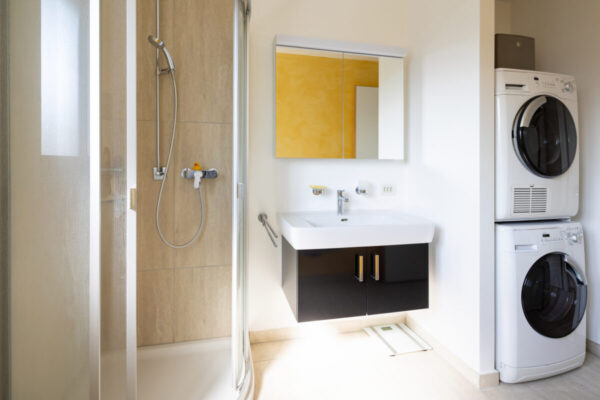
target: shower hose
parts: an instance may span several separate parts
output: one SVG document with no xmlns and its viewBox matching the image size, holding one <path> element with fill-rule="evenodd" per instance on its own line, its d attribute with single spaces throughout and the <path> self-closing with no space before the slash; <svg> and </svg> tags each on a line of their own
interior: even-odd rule
<svg viewBox="0 0 600 400">
<path fill-rule="evenodd" d="M 173 120 L 171 140 L 164 175 L 160 188 L 156 208 L 155 218 L 156 220 L 156 225 L 159 236 L 163 243 L 172 248 L 184 248 L 192 244 L 199 236 L 202 230 L 204 222 L 204 203 L 202 193 L 202 184 L 199 185 L 198 190 L 200 200 L 201 216 L 200 223 L 196 232 L 190 240 L 181 244 L 172 243 L 166 239 L 161 230 L 159 219 L 160 208 L 162 197 L 170 168 L 175 140 L 176 130 L 176 119 L 178 106 L 176 81 L 173 69 L 170 73 L 172 79 L 173 93 L 174 98 L 173 105 Z"/>
</svg>

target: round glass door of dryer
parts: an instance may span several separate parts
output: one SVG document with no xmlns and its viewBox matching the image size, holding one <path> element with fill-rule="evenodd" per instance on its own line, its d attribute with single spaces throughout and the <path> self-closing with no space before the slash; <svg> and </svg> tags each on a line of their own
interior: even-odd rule
<svg viewBox="0 0 600 400">
<path fill-rule="evenodd" d="M 521 300 L 523 311 L 528 322 L 535 331 L 544 336 L 552 338 L 561 338 L 567 336 L 578 327 L 585 314 L 587 299 L 587 286 L 584 279 L 574 264 L 565 253 L 550 253 L 537 260 L 529 270 L 524 280 L 521 295 Z"/>
<path fill-rule="evenodd" d="M 531 99 L 522 106 L 515 119 L 512 135 L 514 147 L 517 155 L 521 162 L 535 175 L 548 178 L 559 176 L 566 172 L 572 164 L 575 158 L 577 147 L 577 133 L 574 119 L 566 105 L 556 98 L 548 95 L 541 95 Z"/>
</svg>

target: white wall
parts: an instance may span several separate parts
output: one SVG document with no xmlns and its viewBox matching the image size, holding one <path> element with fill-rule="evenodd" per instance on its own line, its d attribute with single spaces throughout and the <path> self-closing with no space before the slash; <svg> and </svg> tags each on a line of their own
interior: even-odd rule
<svg viewBox="0 0 600 400">
<path fill-rule="evenodd" d="M 600 187 L 597 173 L 600 169 L 600 114 L 598 110 L 600 106 L 600 55 L 598 44 L 600 33 L 598 18 L 600 14 L 600 0 L 579 0 L 567 2 L 563 0 L 532 0 L 527 2 L 512 0 L 510 13 L 512 33 L 533 36 L 536 40 L 536 69 L 545 71 L 570 74 L 574 76 L 578 85 L 580 158 L 581 177 L 580 182 L 580 211 L 577 218 L 583 225 L 586 241 L 586 263 L 589 287 L 588 310 L 588 335 L 590 340 L 600 344 L 600 206 Z"/>
<path fill-rule="evenodd" d="M 489 276 L 493 274 L 493 227 L 482 232 L 481 223 L 493 225 L 493 220 L 482 220 L 481 194 L 490 188 L 481 186 L 480 165 L 493 163 L 485 144 L 493 140 L 493 132 L 487 131 L 480 140 L 480 125 L 489 124 L 489 119 L 480 119 L 480 79 L 489 79 L 489 75 L 480 76 L 480 2 L 476 0 L 446 1 L 379 0 L 375 1 L 313 0 L 254 0 L 250 29 L 250 148 L 249 171 L 249 263 L 250 330 L 260 330 L 294 325 L 295 321 L 281 289 L 280 250 L 273 247 L 255 216 L 264 210 L 275 223 L 277 212 L 300 210 L 335 210 L 335 189 L 353 190 L 359 180 L 371 181 L 373 195 L 362 199 L 352 194 L 349 207 L 357 209 L 393 208 L 429 218 L 436 224 L 436 237 L 431 247 L 430 292 L 430 309 L 412 313 L 412 318 L 475 371 L 487 372 L 493 368 L 493 324 L 481 316 L 493 313 L 493 279 L 490 292 Z M 277 33 L 406 47 L 406 161 L 337 160 L 287 160 L 274 158 L 273 39 Z M 308 184 L 323 184 L 331 188 L 326 196 L 313 197 Z M 392 183 L 397 186 L 397 195 L 388 197 L 380 195 L 379 184 Z M 493 19 L 493 2 L 484 0 L 485 10 Z M 481 332 L 492 334 L 492 344 L 480 341 Z M 481 252 L 480 243 L 491 243 L 491 251 L 487 247 Z"/>
<path fill-rule="evenodd" d="M 479 342 L 480 360 L 479 371 L 488 373 L 494 370 L 495 362 L 495 216 L 495 112 L 494 33 L 495 5 L 494 0 L 482 0 L 480 4 L 479 79 L 479 211 L 480 220 L 478 245 L 480 266 L 479 285 Z"/>
</svg>

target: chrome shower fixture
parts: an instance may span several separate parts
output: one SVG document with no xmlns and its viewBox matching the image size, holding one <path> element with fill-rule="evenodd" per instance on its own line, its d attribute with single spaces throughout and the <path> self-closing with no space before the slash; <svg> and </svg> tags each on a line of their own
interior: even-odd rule
<svg viewBox="0 0 600 400">
<path fill-rule="evenodd" d="M 148 41 L 155 46 L 155 47 L 160 48 L 164 47 L 164 42 L 157 37 L 152 35 L 149 35 L 148 37 Z"/>
<path fill-rule="evenodd" d="M 154 180 L 163 180 L 167 172 L 168 166 L 162 166 L 160 160 L 160 104 L 158 100 L 160 95 L 159 88 L 159 79 L 162 74 L 170 74 L 173 81 L 174 96 L 175 104 L 174 106 L 176 111 L 177 104 L 176 106 L 177 99 L 175 78 L 174 73 L 175 69 L 173 60 L 163 41 L 159 37 L 157 32 L 157 35 L 147 35 L 147 41 L 157 49 L 156 58 L 156 140 L 156 165 L 153 169 L 153 174 Z M 159 62 L 160 52 L 163 53 L 168 63 L 168 68 L 161 68 Z M 175 130 L 175 119 L 173 128 Z M 158 22 L 157 24 L 157 31 L 158 29 Z"/>
<path fill-rule="evenodd" d="M 156 48 L 161 50 L 165 56 L 167 60 L 169 67 L 168 69 L 160 69 L 157 65 L 157 70 L 159 74 L 168 73 L 175 70 L 174 63 L 171 56 L 169 52 L 165 46 L 163 41 L 159 38 L 150 34 L 147 38 L 150 43 Z"/>
<path fill-rule="evenodd" d="M 154 172 L 154 180 L 162 180 L 156 204 L 155 221 L 158 235 L 164 244 L 174 249 L 184 248 L 195 242 L 201 234 L 204 225 L 205 217 L 205 210 L 201 184 L 202 179 L 209 178 L 215 178 L 219 175 L 215 169 L 203 170 L 197 162 L 192 169 L 184 169 L 182 172 L 182 177 L 194 180 L 194 189 L 198 190 L 200 207 L 200 220 L 196 231 L 192 238 L 183 243 L 175 243 L 168 240 L 163 234 L 160 224 L 160 218 L 159 218 L 161 203 L 172 160 L 176 134 L 177 130 L 177 122 L 178 98 L 174 64 L 171 56 L 157 32 L 157 36 L 149 35 L 146 39 L 157 49 L 156 60 L 156 146 L 157 165 L 153 168 Z M 160 102 L 159 79 L 162 74 L 170 75 L 173 89 L 173 119 L 171 133 L 171 138 L 166 165 L 161 167 L 160 156 Z M 162 70 L 159 64 L 160 52 L 162 52 L 167 60 L 169 67 Z"/>
</svg>

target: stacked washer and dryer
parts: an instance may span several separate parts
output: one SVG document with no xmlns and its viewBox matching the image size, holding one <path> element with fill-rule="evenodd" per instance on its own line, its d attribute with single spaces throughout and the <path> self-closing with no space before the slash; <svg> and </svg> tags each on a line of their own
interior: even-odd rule
<svg viewBox="0 0 600 400">
<path fill-rule="evenodd" d="M 496 367 L 503 382 L 514 383 L 549 377 L 583 365 L 586 349 L 586 313 L 587 293 L 583 233 L 581 224 L 569 220 L 579 212 L 579 167 L 577 93 L 574 77 L 531 71 L 500 68 L 496 70 L 496 336 Z"/>
</svg>

